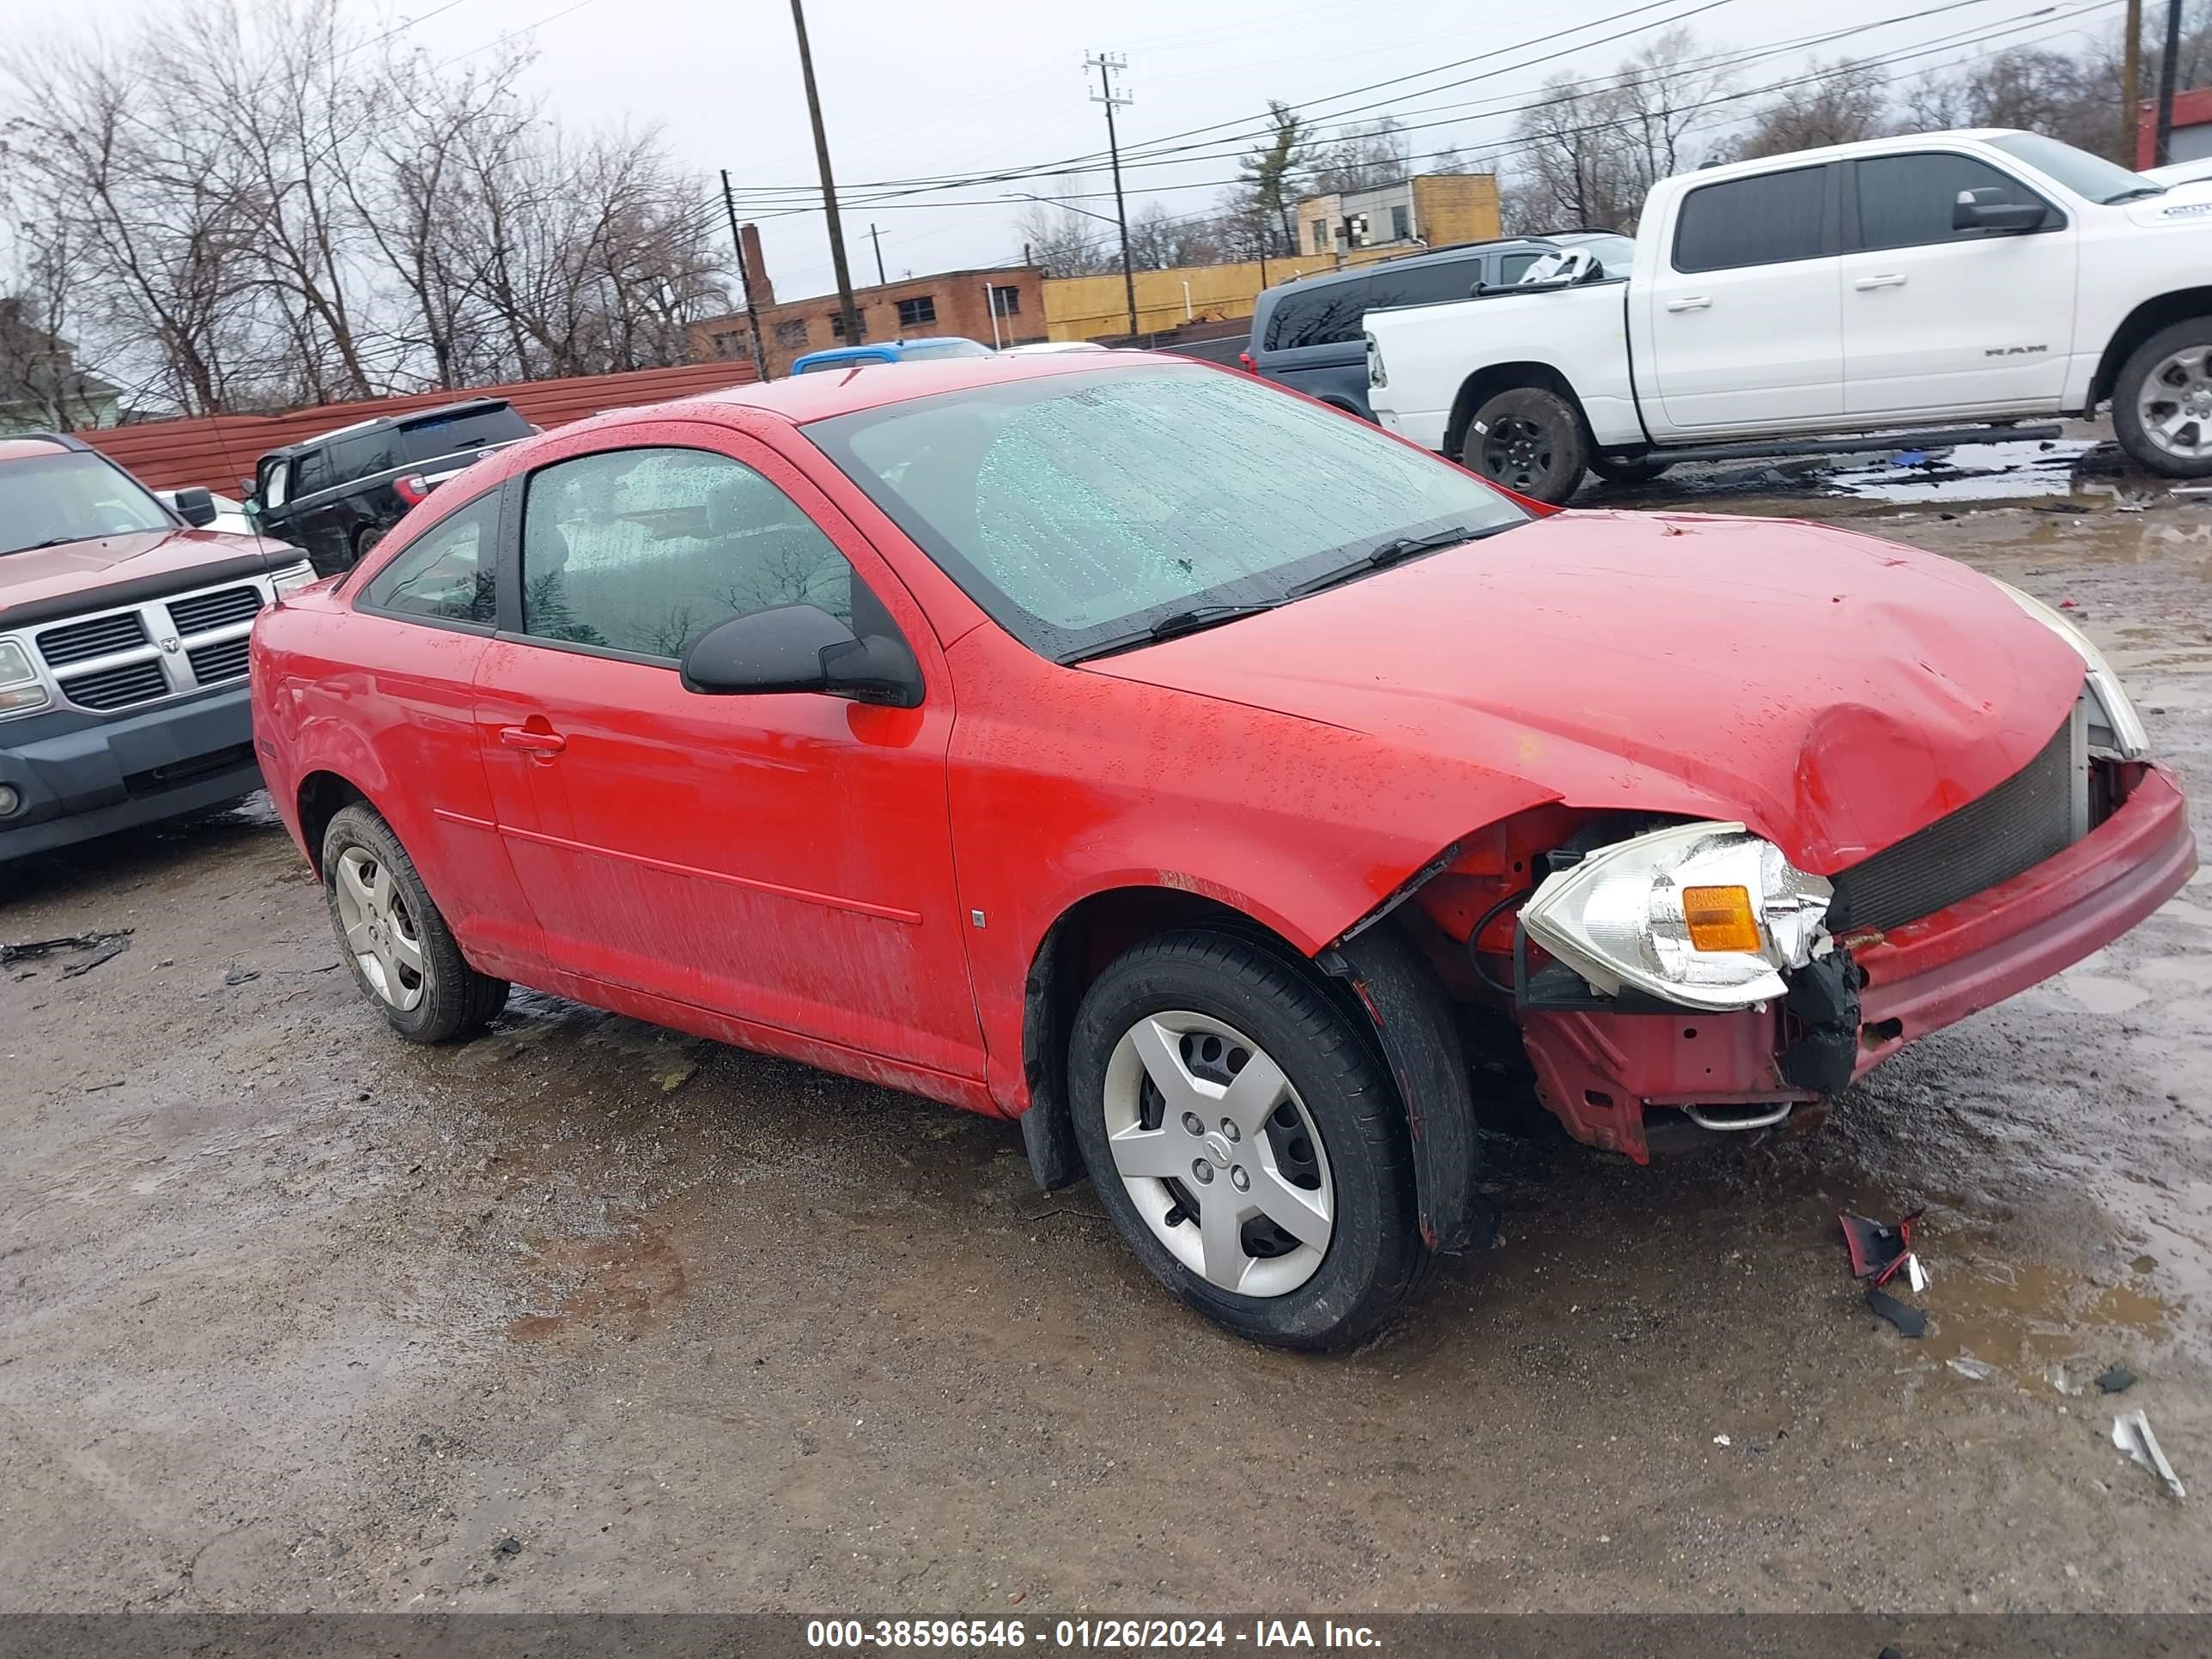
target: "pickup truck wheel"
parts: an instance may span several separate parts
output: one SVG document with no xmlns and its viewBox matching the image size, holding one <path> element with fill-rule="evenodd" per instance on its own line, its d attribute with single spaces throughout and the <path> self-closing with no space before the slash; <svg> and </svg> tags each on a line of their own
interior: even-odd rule
<svg viewBox="0 0 2212 1659">
<path fill-rule="evenodd" d="M 1236 1334 L 1264 1344 L 1305 1350 L 1338 1347 L 1375 1330 L 1413 1291 L 1429 1259 L 1418 1230 L 1410 1148 L 1395 1091 L 1370 1051 L 1328 1000 L 1291 965 L 1243 939 L 1188 931 L 1146 940 L 1110 963 L 1084 996 L 1070 1036 L 1068 1069 L 1076 1137 L 1098 1198 L 1145 1267 L 1187 1304 Z"/>
<path fill-rule="evenodd" d="M 1636 485 L 1656 480 L 1669 470 L 1673 463 L 1662 459 L 1614 460 L 1594 453 L 1588 461 L 1589 470 L 1602 481 L 1619 485 Z"/>
<path fill-rule="evenodd" d="M 406 852 L 386 821 L 370 807 L 357 803 L 337 812 L 325 834 L 322 850 L 328 909 L 342 955 L 359 988 L 402 1036 L 423 1043 L 439 1042 L 473 1031 L 492 1020 L 508 1000 L 508 983 L 479 973 L 467 963 Z"/>
<path fill-rule="evenodd" d="M 1471 421 L 1460 458 L 1463 466 L 1523 495 L 1551 505 L 1565 503 L 1579 486 L 1589 459 L 1589 446 L 1580 413 L 1559 395 L 1539 387 L 1522 386 L 1499 392 L 1483 404 Z"/>
<path fill-rule="evenodd" d="M 2169 477 L 2212 477 L 2212 318 L 2197 318 L 2171 325 L 2151 337 L 2128 358 L 2113 388 L 2115 431 L 2125 453 L 2148 470 Z"/>
</svg>

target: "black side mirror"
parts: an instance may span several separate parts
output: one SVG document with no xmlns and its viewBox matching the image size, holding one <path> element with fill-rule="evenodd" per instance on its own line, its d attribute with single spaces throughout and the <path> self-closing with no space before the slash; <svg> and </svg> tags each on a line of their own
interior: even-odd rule
<svg viewBox="0 0 2212 1659">
<path fill-rule="evenodd" d="M 846 625 L 812 605 L 788 605 L 735 617 L 708 631 L 692 646 L 681 664 L 682 683 L 687 690 L 711 695 L 817 692 L 869 703 L 911 708 L 922 702 L 923 684 L 918 665 L 903 641 L 880 635 L 860 641 Z"/>
<path fill-rule="evenodd" d="M 1954 230 L 1977 229 L 2012 232 L 2029 231 L 2041 228 L 2049 219 L 2049 209 L 2042 204 L 2005 201 L 2005 192 L 1996 186 L 1960 191 L 1953 207 L 1952 227 Z"/>
<path fill-rule="evenodd" d="M 201 487 L 179 489 L 174 493 L 175 511 L 186 524 L 195 527 L 203 527 L 213 522 L 218 514 L 210 491 Z"/>
</svg>

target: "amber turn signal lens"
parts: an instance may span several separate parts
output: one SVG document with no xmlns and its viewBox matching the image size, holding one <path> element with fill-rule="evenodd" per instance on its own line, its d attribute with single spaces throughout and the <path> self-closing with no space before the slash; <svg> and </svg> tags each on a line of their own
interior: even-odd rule
<svg viewBox="0 0 2212 1659">
<path fill-rule="evenodd" d="M 1683 890 L 1684 909 L 1691 944 L 1697 951 L 1758 952 L 1763 945 L 1747 888 L 1740 885 L 1688 887 Z"/>
</svg>

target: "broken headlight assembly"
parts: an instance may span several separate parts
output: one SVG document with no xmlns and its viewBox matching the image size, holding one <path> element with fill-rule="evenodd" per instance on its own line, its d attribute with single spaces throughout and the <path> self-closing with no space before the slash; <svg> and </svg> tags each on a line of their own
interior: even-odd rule
<svg viewBox="0 0 2212 1659">
<path fill-rule="evenodd" d="M 1603 995 L 1642 994 L 1671 1005 L 1714 1012 L 1742 1008 L 1786 995 L 1785 971 L 1802 968 L 1831 948 L 1824 921 L 1832 890 L 1827 879 L 1794 868 L 1778 848 L 1736 823 L 1707 822 L 1671 826 L 1603 847 L 1547 878 L 1519 914 L 1529 938 Z"/>
<path fill-rule="evenodd" d="M 2081 659 L 2087 668 L 2086 684 L 2094 709 L 2087 738 L 2090 748 L 2130 762 L 2148 759 L 2150 751 L 2147 731 L 2116 672 L 2097 647 L 2079 628 L 2052 607 L 2008 583 L 1996 580 L 1996 584 L 2028 615 L 2059 635 Z"/>
</svg>

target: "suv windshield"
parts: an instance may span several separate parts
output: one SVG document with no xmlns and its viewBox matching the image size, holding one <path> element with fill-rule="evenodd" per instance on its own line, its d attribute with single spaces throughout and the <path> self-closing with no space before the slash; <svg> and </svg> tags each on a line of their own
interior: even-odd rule
<svg viewBox="0 0 2212 1659">
<path fill-rule="evenodd" d="M 50 454 L 0 463 L 0 555 L 111 535 L 171 530 L 177 522 L 145 489 L 100 456 L 86 451 L 58 451 Z"/>
<path fill-rule="evenodd" d="M 2100 204 L 2164 193 L 2163 185 L 2102 158 L 2037 133 L 2009 133 L 1988 139 L 1990 146 L 2023 161 L 2077 195 Z"/>
<path fill-rule="evenodd" d="M 436 416 L 403 427 L 403 438 L 408 461 L 427 461 L 460 451 L 511 441 L 532 435 L 532 427 L 510 407 Z"/>
<path fill-rule="evenodd" d="M 1526 521 L 1522 509 L 1469 473 L 1347 417 L 1245 377 L 1195 365 L 1102 369 L 972 388 L 826 419 L 805 427 L 806 435 L 1002 626 L 1042 655 L 1067 662 L 1146 628 L 1210 607 L 1272 605 L 1296 597 L 1295 590 L 1403 541 L 1464 529 L 1464 540 Z"/>
</svg>

